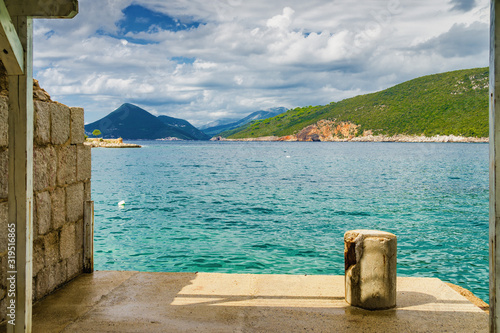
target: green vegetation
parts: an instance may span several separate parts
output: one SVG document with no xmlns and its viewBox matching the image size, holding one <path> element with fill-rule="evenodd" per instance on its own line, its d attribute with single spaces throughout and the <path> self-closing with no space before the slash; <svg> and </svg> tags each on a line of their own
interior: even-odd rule
<svg viewBox="0 0 500 333">
<path fill-rule="evenodd" d="M 101 131 L 99 129 L 95 129 L 94 131 L 93 129 L 92 135 L 96 136 L 96 137 L 100 135 L 101 135 Z"/>
<path fill-rule="evenodd" d="M 458 135 L 470 137 L 488 137 L 488 67 L 449 72 L 426 76 L 405 82 L 388 89 L 379 92 L 358 96 L 323 106 L 312 106 L 297 108 L 269 119 L 254 122 L 234 130 L 221 133 L 222 137 L 239 138 L 270 136 L 281 136 L 295 134 L 305 127 L 323 119 L 334 119 L 338 121 L 347 121 L 360 125 L 359 135 L 365 130 L 373 130 L 374 134 L 394 135 L 399 134 L 432 136 L 437 135 Z"/>
</svg>

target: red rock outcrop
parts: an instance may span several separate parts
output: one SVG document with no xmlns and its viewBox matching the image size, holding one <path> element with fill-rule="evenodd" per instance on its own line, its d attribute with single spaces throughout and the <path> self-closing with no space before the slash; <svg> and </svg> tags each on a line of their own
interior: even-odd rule
<svg viewBox="0 0 500 333">
<path fill-rule="evenodd" d="M 350 140 L 355 137 L 360 126 L 349 122 L 338 122 L 334 120 L 319 120 L 316 124 L 310 125 L 301 130 L 296 136 L 296 141 L 346 141 Z"/>
</svg>

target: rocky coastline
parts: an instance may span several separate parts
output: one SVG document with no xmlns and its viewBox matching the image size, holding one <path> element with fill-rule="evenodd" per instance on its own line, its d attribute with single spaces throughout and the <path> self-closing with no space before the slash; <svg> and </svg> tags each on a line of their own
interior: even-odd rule
<svg viewBox="0 0 500 333">
<path fill-rule="evenodd" d="M 455 142 L 478 143 L 485 143 L 489 142 L 489 138 L 468 137 L 451 135 L 440 135 L 432 136 L 399 134 L 391 136 L 385 135 L 374 135 L 372 130 L 365 130 L 360 134 L 360 125 L 354 124 L 350 122 L 341 122 L 334 120 L 325 119 L 301 129 L 297 134 L 278 137 L 279 136 L 269 136 L 253 138 L 229 139 L 217 137 L 211 139 L 215 141 L 282 141 L 293 142 L 297 141 L 338 142 L 430 142 Z"/>
<path fill-rule="evenodd" d="M 84 144 L 92 147 L 93 148 L 141 148 L 142 146 L 136 144 L 124 143 L 122 138 L 117 139 L 113 139 L 91 138 L 87 138 Z"/>
<path fill-rule="evenodd" d="M 370 135 L 348 138 L 334 138 L 327 140 L 321 138 L 317 138 L 302 140 L 293 135 L 280 137 L 275 136 L 271 136 L 252 138 L 230 139 L 219 137 L 212 138 L 212 141 L 222 141 L 265 142 L 283 141 L 288 142 L 310 142 L 314 141 L 319 142 L 396 142 L 433 143 L 489 143 L 489 138 L 466 137 L 451 135 L 440 135 L 428 137 L 422 135 L 418 136 L 414 135 L 403 135 L 399 134 L 394 136 L 376 135 Z"/>
</svg>

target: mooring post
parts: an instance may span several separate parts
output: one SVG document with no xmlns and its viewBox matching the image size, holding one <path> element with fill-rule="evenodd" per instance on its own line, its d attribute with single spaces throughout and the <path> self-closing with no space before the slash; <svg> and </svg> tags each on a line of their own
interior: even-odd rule
<svg viewBox="0 0 500 333">
<path fill-rule="evenodd" d="M 345 233 L 344 237 L 345 247 L 344 253 L 345 261 L 345 296 L 346 302 L 354 306 L 371 310 L 379 310 L 392 308 L 396 306 L 396 280 L 397 276 L 396 272 L 397 260 L 397 239 L 395 235 L 387 232 L 372 230 L 353 230 Z"/>
<path fill-rule="evenodd" d="M 500 257 L 500 248 L 497 239 L 500 239 L 500 230 L 499 226 L 500 220 L 500 173 L 498 169 L 500 165 L 500 109 L 497 103 L 500 97 L 500 87 L 498 82 L 500 66 L 500 26 L 499 22 L 500 14 L 500 0 L 492 0 L 490 11 L 490 44 L 489 97 L 489 110 L 490 142 L 489 140 L 490 160 L 489 205 L 489 244 L 490 282 L 489 286 L 490 326 L 490 332 L 498 332 L 500 326 L 499 317 L 499 306 L 497 296 L 497 291 L 500 285 L 499 275 L 500 265 L 499 261 Z"/>
</svg>

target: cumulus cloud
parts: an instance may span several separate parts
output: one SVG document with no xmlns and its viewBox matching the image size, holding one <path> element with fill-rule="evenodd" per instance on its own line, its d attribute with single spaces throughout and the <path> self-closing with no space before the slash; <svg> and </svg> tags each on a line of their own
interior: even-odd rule
<svg viewBox="0 0 500 333">
<path fill-rule="evenodd" d="M 377 0 L 355 4 L 345 1 L 312 0 L 308 2 L 296 0 L 256 1 L 226 0 L 211 1 L 193 0 L 88 0 L 80 2 L 80 12 L 74 20 L 36 20 L 35 25 L 35 75 L 56 100 L 74 106 L 84 106 L 87 123 L 97 120 L 125 102 L 135 103 L 149 111 L 187 119 L 197 126 L 222 117 L 238 118 L 256 110 L 279 106 L 293 107 L 322 104 L 381 89 L 418 76 L 455 69 L 488 66 L 488 47 L 484 40 L 488 33 L 488 0 L 468 2 L 453 0 L 452 5 L 462 4 L 462 10 L 450 10 L 450 0 L 422 0 L 418 2 L 398 0 Z M 133 30 L 130 25 L 136 19 L 142 23 Z M 134 8 L 141 12 L 134 17 Z M 476 8 L 465 13 L 465 8 Z"/>
<path fill-rule="evenodd" d="M 285 7 L 283 10 L 283 14 L 279 15 L 277 15 L 268 20 L 266 25 L 271 28 L 277 28 L 283 30 L 287 30 L 291 24 L 292 20 L 292 15 L 294 14 L 294 10 L 293 9 L 289 7 Z"/>
<path fill-rule="evenodd" d="M 440 55 L 445 58 L 458 57 L 465 57 L 482 53 L 488 48 L 489 42 L 488 24 L 475 22 L 471 25 L 461 24 L 455 24 L 445 33 L 439 36 L 433 38 L 421 44 L 416 46 L 416 48 L 421 50 L 435 53 Z"/>
</svg>

